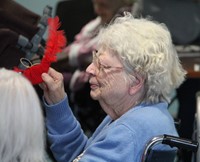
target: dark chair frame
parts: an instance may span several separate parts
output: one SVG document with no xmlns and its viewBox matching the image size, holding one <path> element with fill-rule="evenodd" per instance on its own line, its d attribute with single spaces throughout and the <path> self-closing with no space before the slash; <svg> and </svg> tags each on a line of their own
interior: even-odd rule
<svg viewBox="0 0 200 162">
<path fill-rule="evenodd" d="M 153 147 L 159 144 L 163 144 L 168 145 L 172 148 L 174 147 L 180 149 L 185 149 L 194 152 L 196 155 L 196 153 L 198 150 L 199 143 L 196 141 L 179 137 L 168 135 L 164 134 L 164 135 L 157 136 L 151 139 L 147 144 L 143 153 L 141 162 L 174 162 L 175 157 L 176 153 L 176 149 L 173 150 L 173 149 L 165 151 L 157 151 L 153 150 Z M 157 156 L 154 155 L 156 154 Z M 151 157 L 153 158 L 148 158 Z M 156 160 L 155 158 L 156 156 Z M 199 162 L 198 160 L 197 162 Z"/>
</svg>

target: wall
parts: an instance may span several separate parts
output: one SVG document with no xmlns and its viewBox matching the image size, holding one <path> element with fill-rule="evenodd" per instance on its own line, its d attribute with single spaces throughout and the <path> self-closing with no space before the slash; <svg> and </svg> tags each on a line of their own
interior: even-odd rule
<svg viewBox="0 0 200 162">
<path fill-rule="evenodd" d="M 53 9 L 53 10 L 52 14 L 54 15 L 56 5 L 58 1 L 59 0 L 14 0 L 24 6 L 26 8 L 40 15 L 42 15 L 44 7 L 47 5 L 50 5 Z"/>
</svg>

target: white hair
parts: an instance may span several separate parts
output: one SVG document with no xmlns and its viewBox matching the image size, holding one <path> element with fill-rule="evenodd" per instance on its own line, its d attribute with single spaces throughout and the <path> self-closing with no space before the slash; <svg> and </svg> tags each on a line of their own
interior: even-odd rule
<svg viewBox="0 0 200 162">
<path fill-rule="evenodd" d="M 20 74 L 13 71 L 2 68 L 0 71 L 0 162 L 45 162 L 45 137 L 43 116 L 41 106 L 37 95 L 33 87 L 29 81 Z"/>
<path fill-rule="evenodd" d="M 184 81 L 186 72 L 182 67 L 179 60 L 177 53 L 172 42 L 171 36 L 167 28 L 164 24 L 160 24 L 156 22 L 143 18 L 135 19 L 130 13 L 126 12 L 124 16 L 115 18 L 99 35 L 99 39 L 98 46 L 106 49 L 114 51 L 119 57 L 122 61 L 125 68 L 129 73 L 135 72 L 145 78 L 145 86 L 146 92 L 143 100 L 144 102 L 153 103 L 164 101 L 170 102 L 170 95 L 173 89 L 177 88 Z"/>
</svg>

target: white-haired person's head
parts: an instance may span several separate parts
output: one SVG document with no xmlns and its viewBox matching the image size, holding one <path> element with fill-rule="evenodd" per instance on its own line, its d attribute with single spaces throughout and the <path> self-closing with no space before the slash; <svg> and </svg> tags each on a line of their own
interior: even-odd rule
<svg viewBox="0 0 200 162">
<path fill-rule="evenodd" d="M 20 74 L 13 71 L 2 68 L 0 71 L 0 133 L 0 162 L 45 162 L 45 133 L 43 117 L 42 111 L 39 99 L 35 90 L 30 82 Z"/>
<path fill-rule="evenodd" d="M 146 18 L 141 18 L 137 19 L 132 16 L 129 12 L 126 12 L 124 16 L 115 18 L 99 35 L 100 39 L 99 40 L 97 49 L 103 51 L 108 51 L 113 54 L 118 56 L 122 63 L 129 79 L 133 79 L 138 76 L 144 78 L 144 90 L 142 100 L 142 102 L 151 103 L 155 103 L 159 102 L 164 101 L 170 102 L 171 92 L 178 87 L 183 82 L 185 78 L 186 72 L 182 67 L 179 60 L 177 53 L 173 44 L 171 36 L 169 31 L 164 24 L 153 21 Z"/>
</svg>

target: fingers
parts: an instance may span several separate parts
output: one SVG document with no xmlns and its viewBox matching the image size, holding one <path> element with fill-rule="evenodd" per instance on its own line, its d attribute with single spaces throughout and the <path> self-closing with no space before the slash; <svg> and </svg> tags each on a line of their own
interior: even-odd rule
<svg viewBox="0 0 200 162">
<path fill-rule="evenodd" d="M 42 76 L 41 76 L 44 82 L 47 86 L 51 86 L 49 85 L 53 84 L 54 80 L 49 74 L 45 73 L 43 73 Z"/>
<path fill-rule="evenodd" d="M 49 68 L 48 74 L 55 80 L 60 80 L 62 75 L 62 74 L 58 72 L 52 68 Z"/>
<path fill-rule="evenodd" d="M 65 90 L 64 92 L 63 75 L 52 68 L 50 68 L 48 72 L 49 73 L 43 73 L 42 76 L 43 81 L 44 81 L 40 86 L 44 91 L 44 96 L 48 104 L 53 104 L 57 103 L 63 99 L 66 95 Z"/>
<path fill-rule="evenodd" d="M 44 83 L 40 83 L 39 85 L 42 90 L 47 90 L 47 87 L 45 83 L 43 82 Z"/>
<path fill-rule="evenodd" d="M 56 83 L 64 81 L 63 80 L 63 75 L 52 68 L 50 68 L 48 72 L 49 73 L 43 73 L 42 76 L 43 81 L 47 84 L 48 88 L 49 87 Z"/>
</svg>

